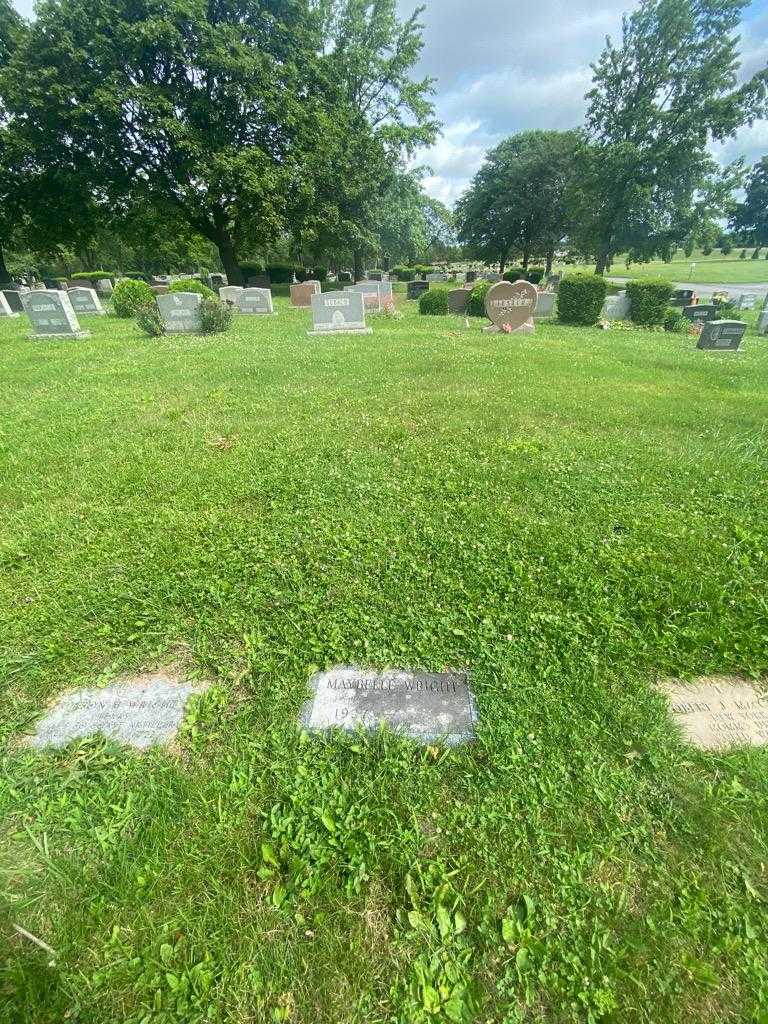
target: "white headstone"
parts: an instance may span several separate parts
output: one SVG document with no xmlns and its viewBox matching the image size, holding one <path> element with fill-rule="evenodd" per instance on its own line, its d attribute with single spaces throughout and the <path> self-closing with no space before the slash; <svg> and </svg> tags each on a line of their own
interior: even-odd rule
<svg viewBox="0 0 768 1024">
<path fill-rule="evenodd" d="M 239 286 L 224 286 L 219 289 L 219 298 L 231 305 L 237 305 L 238 296 L 244 291 L 243 287 Z"/>
<path fill-rule="evenodd" d="M 170 292 L 163 295 L 158 295 L 156 299 L 167 333 L 181 333 L 200 334 L 202 328 L 200 314 L 201 297 L 199 293 L 188 292 Z"/>
<path fill-rule="evenodd" d="M 88 337 L 90 332 L 82 331 L 67 293 L 56 290 L 34 290 L 22 295 L 22 304 L 33 325 L 34 332 L 30 337 L 38 338 L 49 337 Z"/>
<path fill-rule="evenodd" d="M 107 297 L 111 296 L 113 292 L 113 288 L 111 280 L 107 278 L 103 278 L 96 281 L 95 289 L 100 296 Z"/>
<path fill-rule="evenodd" d="M 269 315 L 274 313 L 271 292 L 268 288 L 248 287 L 241 290 L 236 299 L 236 306 L 240 313 L 254 315 Z"/>
<path fill-rule="evenodd" d="M 313 295 L 311 301 L 314 329 L 307 334 L 314 335 L 341 333 L 372 333 L 371 327 L 366 327 L 365 318 L 365 292 L 351 290 L 329 292 Z"/>
<path fill-rule="evenodd" d="M 606 297 L 602 312 L 602 318 L 608 320 L 628 320 L 631 310 L 631 303 L 627 293 L 623 291 L 616 295 Z"/>
<path fill-rule="evenodd" d="M 76 313 L 97 315 L 102 316 L 106 314 L 97 295 L 95 290 L 89 288 L 77 286 L 67 290 L 67 294 Z"/>
<path fill-rule="evenodd" d="M 757 295 L 754 293 L 743 293 L 740 298 L 740 302 L 738 308 L 746 310 L 750 310 L 754 308 L 757 300 Z"/>
<path fill-rule="evenodd" d="M 549 317 L 553 315 L 556 299 L 556 292 L 539 292 L 534 317 L 538 318 Z"/>
</svg>

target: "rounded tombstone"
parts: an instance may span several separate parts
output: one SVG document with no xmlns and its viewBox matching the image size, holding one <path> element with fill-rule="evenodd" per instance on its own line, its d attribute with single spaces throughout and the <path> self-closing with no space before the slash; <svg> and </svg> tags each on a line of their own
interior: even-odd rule
<svg viewBox="0 0 768 1024">
<path fill-rule="evenodd" d="M 526 326 L 533 317 L 537 305 L 538 295 L 536 287 L 527 281 L 522 280 L 512 283 L 503 280 L 495 284 L 488 290 L 485 301 L 486 314 L 496 330 L 517 331 Z"/>
</svg>

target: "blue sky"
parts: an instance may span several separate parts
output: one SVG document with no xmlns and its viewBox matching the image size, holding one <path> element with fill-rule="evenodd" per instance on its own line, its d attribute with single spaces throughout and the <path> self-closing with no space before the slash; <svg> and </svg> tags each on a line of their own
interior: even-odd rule
<svg viewBox="0 0 768 1024">
<path fill-rule="evenodd" d="M 439 142 L 419 157 L 435 171 L 424 183 L 431 194 L 451 205 L 480 165 L 486 150 L 513 132 L 529 128 L 564 129 L 578 126 L 583 118 L 585 94 L 591 82 L 590 62 L 598 57 L 607 34 L 618 38 L 622 14 L 634 8 L 630 0 L 455 0 L 398 0 L 400 12 L 405 16 L 424 3 L 425 46 L 417 73 L 436 78 L 436 105 L 444 129 Z M 754 0 L 747 11 L 742 30 L 742 75 L 750 75 L 768 63 L 768 0 Z M 768 153 L 768 119 L 747 128 L 714 152 L 723 163 L 744 155 L 750 163 Z M 13 0 L 22 14 L 31 16 L 33 0 Z"/>
</svg>

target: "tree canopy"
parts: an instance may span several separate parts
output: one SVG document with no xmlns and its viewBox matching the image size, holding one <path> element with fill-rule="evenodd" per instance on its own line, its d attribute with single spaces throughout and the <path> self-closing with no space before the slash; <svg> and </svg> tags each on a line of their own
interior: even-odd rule
<svg viewBox="0 0 768 1024">
<path fill-rule="evenodd" d="M 768 245 L 768 156 L 764 156 L 752 169 L 747 182 L 744 201 L 736 205 L 730 223 L 733 229 L 748 234 L 755 245 L 759 247 Z"/>
</svg>

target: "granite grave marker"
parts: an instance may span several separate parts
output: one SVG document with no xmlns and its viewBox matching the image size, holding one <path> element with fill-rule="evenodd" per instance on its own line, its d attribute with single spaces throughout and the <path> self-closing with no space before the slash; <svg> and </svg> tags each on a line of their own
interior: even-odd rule
<svg viewBox="0 0 768 1024">
<path fill-rule="evenodd" d="M 697 348 L 704 350 L 739 351 L 746 328 L 746 324 L 740 321 L 718 320 L 712 320 L 704 324 L 703 329 L 698 341 Z"/>
<path fill-rule="evenodd" d="M 717 315 L 718 307 L 714 305 L 706 304 L 697 304 L 683 307 L 683 315 L 694 323 L 705 323 L 715 319 Z"/>
<path fill-rule="evenodd" d="M 407 300 L 418 300 L 423 293 L 429 290 L 430 286 L 428 282 L 419 280 L 417 281 L 412 281 L 407 283 Z"/>
<path fill-rule="evenodd" d="M 35 338 L 54 337 L 89 337 L 89 332 L 82 330 L 67 293 L 56 290 L 34 290 L 22 296 L 23 309 L 31 321 L 35 332 L 29 336 Z"/>
<path fill-rule="evenodd" d="M 156 296 L 156 300 L 167 333 L 179 333 L 200 334 L 202 329 L 200 313 L 201 297 L 199 293 L 174 292 Z"/>
<path fill-rule="evenodd" d="M 96 291 L 93 289 L 78 286 L 68 289 L 67 294 L 76 313 L 103 316 L 105 315 L 105 311 L 102 306 Z"/>
<path fill-rule="evenodd" d="M 660 681 L 658 687 L 667 699 L 672 718 L 681 728 L 686 739 L 700 748 L 711 750 L 723 750 L 733 745 L 762 746 L 768 744 L 768 692 L 744 679 L 725 677 L 700 678 L 690 683 L 674 679 Z"/>
<path fill-rule="evenodd" d="M 0 292 L 0 317 L 5 318 L 14 318 L 20 316 L 19 312 L 14 312 L 11 308 L 6 296 L 3 292 Z"/>
<path fill-rule="evenodd" d="M 21 292 L 16 289 L 6 289 L 2 292 L 12 313 L 21 313 L 23 310 L 23 305 L 21 299 Z"/>
<path fill-rule="evenodd" d="M 248 287 L 241 290 L 236 299 L 236 307 L 242 315 L 270 315 L 274 313 L 271 290 L 262 288 Z"/>
<path fill-rule="evenodd" d="M 229 285 L 220 287 L 218 294 L 221 300 L 231 305 L 236 306 L 238 297 L 244 290 L 242 286 L 227 286 Z"/>
<path fill-rule="evenodd" d="M 509 282 L 501 281 L 491 287 L 486 294 L 485 305 L 486 314 L 492 322 L 492 326 L 484 328 L 485 332 L 500 331 L 505 328 L 511 332 L 531 333 L 534 329 L 533 316 L 538 300 L 538 292 L 535 286 L 526 281 Z"/>
<path fill-rule="evenodd" d="M 463 288 L 457 288 L 449 291 L 447 299 L 448 303 L 448 310 L 450 314 L 465 315 L 471 294 L 470 290 Z"/>
<path fill-rule="evenodd" d="M 366 293 L 356 290 L 345 290 L 322 293 L 312 296 L 311 303 L 313 318 L 313 330 L 307 333 L 311 336 L 339 333 L 370 334 L 373 330 L 365 324 Z"/>
</svg>

